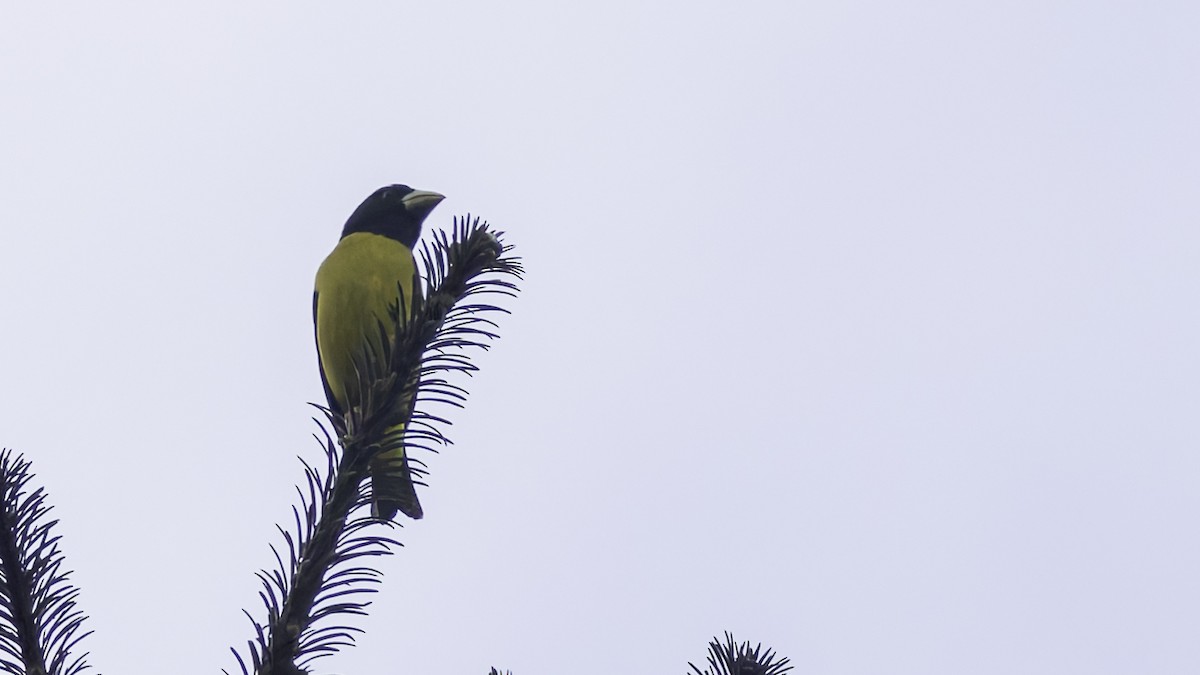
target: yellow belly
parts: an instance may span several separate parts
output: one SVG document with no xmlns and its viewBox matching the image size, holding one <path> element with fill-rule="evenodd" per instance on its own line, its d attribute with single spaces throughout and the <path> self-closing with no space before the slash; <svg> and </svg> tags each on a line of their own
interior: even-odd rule
<svg viewBox="0 0 1200 675">
<path fill-rule="evenodd" d="M 339 407 L 344 411 L 353 403 L 346 398 L 348 388 L 357 399 L 357 383 L 353 358 L 361 356 L 367 338 L 378 348 L 379 321 L 383 323 L 390 339 L 394 333 L 393 313 L 396 307 L 403 307 L 407 317 L 411 315 L 415 267 L 412 251 L 398 241 L 372 233 L 355 233 L 343 238 L 319 268 L 315 281 L 316 298 L 314 318 L 319 359 L 329 387 Z M 400 293 L 404 295 L 404 303 L 399 303 Z"/>
</svg>

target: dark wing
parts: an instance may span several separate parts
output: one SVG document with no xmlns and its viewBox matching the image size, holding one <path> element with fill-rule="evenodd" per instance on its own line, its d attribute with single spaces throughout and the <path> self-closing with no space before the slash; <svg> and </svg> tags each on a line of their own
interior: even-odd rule
<svg viewBox="0 0 1200 675">
<path fill-rule="evenodd" d="M 314 290 L 313 299 L 313 307 L 314 341 L 317 348 L 318 364 L 322 383 L 330 410 L 336 415 L 341 416 L 343 412 L 336 401 L 332 391 L 327 380 L 323 364 L 321 361 L 319 340 L 317 331 L 318 321 L 317 311 L 319 293 Z"/>
<path fill-rule="evenodd" d="M 411 287 L 413 296 L 410 302 L 410 313 L 409 318 L 416 318 L 419 313 L 423 310 L 423 299 L 422 281 L 421 276 L 414 262 L 414 270 L 412 283 Z"/>
</svg>

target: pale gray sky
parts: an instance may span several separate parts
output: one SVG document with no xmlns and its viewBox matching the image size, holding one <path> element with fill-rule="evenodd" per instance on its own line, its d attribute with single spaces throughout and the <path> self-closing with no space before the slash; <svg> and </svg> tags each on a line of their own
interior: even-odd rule
<svg viewBox="0 0 1200 675">
<path fill-rule="evenodd" d="M 351 210 L 377 186 L 398 181 L 448 194 L 430 225 L 470 210 L 506 230 L 527 261 L 528 279 L 451 430 L 457 445 L 433 460 L 424 521 L 405 527 L 359 648 L 324 662 L 324 673 L 484 673 L 492 663 L 522 674 L 682 671 L 721 630 L 777 648 L 805 674 L 1196 673 L 1200 668 L 1200 416 L 1200 272 L 1199 10 L 1190 2 L 680 2 L 514 3 L 71 3 L 0 9 L 0 443 L 26 453 L 52 497 L 95 635 L 86 643 L 102 673 L 209 673 L 234 664 L 227 647 L 251 636 L 240 608 L 256 610 L 256 579 L 302 477 L 296 454 L 317 455 L 307 401 L 321 401 L 310 324 L 311 279 Z"/>
</svg>

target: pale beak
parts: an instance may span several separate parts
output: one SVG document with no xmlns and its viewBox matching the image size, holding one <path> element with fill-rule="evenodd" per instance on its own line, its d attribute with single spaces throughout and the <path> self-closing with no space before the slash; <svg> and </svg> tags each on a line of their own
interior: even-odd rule
<svg viewBox="0 0 1200 675">
<path fill-rule="evenodd" d="M 444 195 L 435 192 L 429 191 L 414 190 L 402 198 L 401 202 L 404 206 L 406 210 L 412 214 L 420 220 L 427 216 L 439 203 L 445 199 Z"/>
</svg>

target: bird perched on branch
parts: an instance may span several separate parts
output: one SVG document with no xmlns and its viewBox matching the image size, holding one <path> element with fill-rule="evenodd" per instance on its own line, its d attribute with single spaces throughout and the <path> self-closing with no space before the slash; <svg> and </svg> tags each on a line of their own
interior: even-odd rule
<svg viewBox="0 0 1200 675">
<path fill-rule="evenodd" d="M 382 324 L 389 340 L 394 338 L 397 310 L 407 313 L 403 321 L 411 320 L 422 291 L 413 253 L 424 219 L 445 197 L 435 192 L 415 190 L 405 185 L 389 185 L 374 192 L 349 216 L 339 241 L 317 272 L 313 302 L 315 330 L 320 369 L 329 407 L 335 415 L 342 415 L 357 401 L 359 376 L 355 364 L 371 342 L 378 343 Z M 409 464 L 402 445 L 371 458 L 370 469 L 373 517 L 390 521 L 398 511 L 416 520 L 424 515 L 416 494 Z M 404 424 L 390 428 L 386 435 L 394 439 L 403 438 Z M 372 345 L 378 353 L 380 344 Z"/>
</svg>

